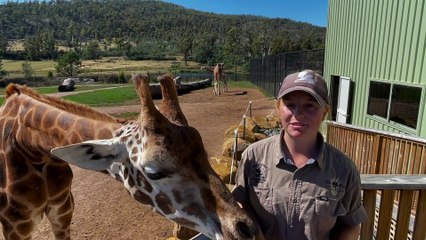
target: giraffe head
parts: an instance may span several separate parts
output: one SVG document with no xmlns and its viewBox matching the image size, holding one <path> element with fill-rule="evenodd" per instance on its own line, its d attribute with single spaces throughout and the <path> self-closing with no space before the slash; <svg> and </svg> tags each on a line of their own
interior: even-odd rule
<svg viewBox="0 0 426 240">
<path fill-rule="evenodd" d="M 216 63 L 218 64 L 214 67 L 218 70 L 216 71 L 223 71 L 224 63 Z"/>
<path fill-rule="evenodd" d="M 132 77 L 138 94 L 140 98 L 141 110 L 138 120 L 124 124 L 121 128 L 117 130 L 112 139 L 87 141 L 81 143 L 53 149 L 52 154 L 57 157 L 85 169 L 105 172 L 123 182 L 125 187 L 136 200 L 142 203 L 151 205 L 155 210 L 169 219 L 179 224 L 196 230 L 213 239 L 253 239 L 257 234 L 257 230 L 253 221 L 240 209 L 227 188 L 221 181 L 210 165 L 199 132 L 188 125 L 185 117 L 179 105 L 176 90 L 171 76 L 167 75 L 159 77 L 162 90 L 163 100 L 160 110 L 156 108 L 152 100 L 147 76 L 138 74 Z"/>
</svg>

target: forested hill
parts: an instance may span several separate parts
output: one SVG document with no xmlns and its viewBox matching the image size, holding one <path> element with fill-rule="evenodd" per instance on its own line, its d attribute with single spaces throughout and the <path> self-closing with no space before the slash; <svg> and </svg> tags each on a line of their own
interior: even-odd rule
<svg viewBox="0 0 426 240">
<path fill-rule="evenodd" d="M 59 0 L 55 1 L 31 1 L 18 3 L 11 1 L 0 5 L 0 38 L 9 40 L 28 39 L 40 36 L 45 39 L 49 37 L 62 44 L 77 44 L 86 43 L 93 40 L 109 43 L 129 43 L 133 46 L 140 44 L 155 43 L 155 46 L 166 51 L 181 51 L 189 44 L 193 55 L 200 51 L 215 51 L 210 48 L 224 48 L 233 41 L 237 43 L 239 51 L 243 51 L 250 56 L 265 55 L 291 50 L 320 48 L 324 46 L 325 28 L 283 18 L 269 18 L 247 15 L 229 15 L 215 14 L 187 9 L 174 4 L 158 1 L 128 0 L 74 0 L 68 1 Z M 237 46 L 228 46 L 229 50 L 234 48 Z"/>
</svg>

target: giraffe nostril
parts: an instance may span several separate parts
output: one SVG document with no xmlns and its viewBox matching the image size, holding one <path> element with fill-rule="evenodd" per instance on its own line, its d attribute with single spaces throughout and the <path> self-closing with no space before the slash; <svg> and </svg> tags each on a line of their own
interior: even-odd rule
<svg viewBox="0 0 426 240">
<path fill-rule="evenodd" d="M 236 223 L 237 230 L 240 236 L 244 239 L 249 239 L 253 238 L 254 232 L 254 230 L 250 227 L 248 226 L 246 222 L 240 221 Z"/>
</svg>

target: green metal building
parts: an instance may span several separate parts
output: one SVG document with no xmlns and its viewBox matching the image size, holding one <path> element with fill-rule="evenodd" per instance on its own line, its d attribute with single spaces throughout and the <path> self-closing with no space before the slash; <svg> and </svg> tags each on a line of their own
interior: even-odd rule
<svg viewBox="0 0 426 240">
<path fill-rule="evenodd" d="M 329 86 L 331 101 L 331 118 L 336 121 L 363 127 L 426 138 L 426 19 L 426 0 L 329 0 L 328 21 L 326 40 L 324 71 L 324 76 Z"/>
</svg>

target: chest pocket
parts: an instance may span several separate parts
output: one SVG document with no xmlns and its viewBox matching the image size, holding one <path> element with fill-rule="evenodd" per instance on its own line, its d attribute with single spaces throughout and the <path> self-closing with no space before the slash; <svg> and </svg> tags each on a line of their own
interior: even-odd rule
<svg viewBox="0 0 426 240">
<path fill-rule="evenodd" d="M 325 217 L 335 217 L 342 216 L 346 215 L 346 210 L 340 202 L 336 198 L 324 196 L 317 196 L 315 200 L 315 211 L 318 216 Z"/>
</svg>

